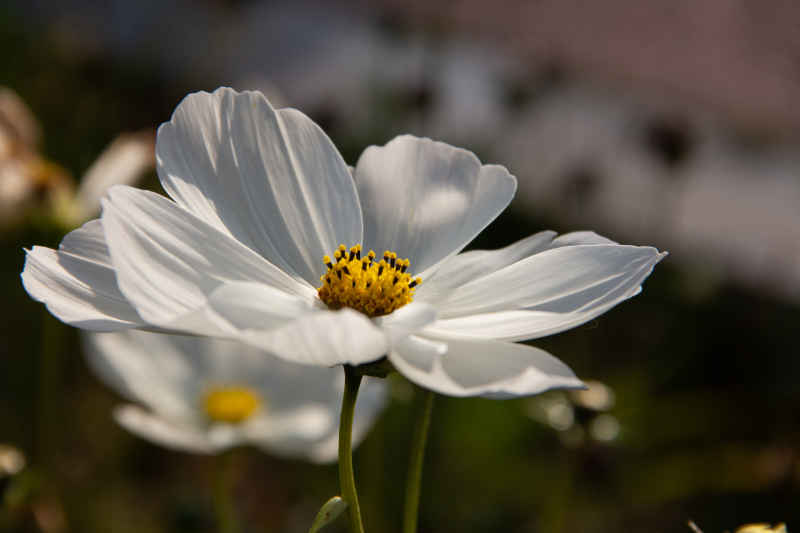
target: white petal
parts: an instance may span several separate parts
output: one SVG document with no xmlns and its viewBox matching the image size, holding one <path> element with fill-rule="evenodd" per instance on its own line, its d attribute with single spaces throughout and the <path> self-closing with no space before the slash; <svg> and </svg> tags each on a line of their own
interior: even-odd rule
<svg viewBox="0 0 800 533">
<path fill-rule="evenodd" d="M 188 338 L 131 330 L 112 333 L 88 333 L 83 335 L 86 357 L 91 368 L 102 381 L 130 400 L 145 404 L 153 411 L 169 418 L 189 419 L 195 416 L 199 400 L 193 387 L 186 387 L 196 377 L 193 364 L 201 356 L 184 350 L 180 343 L 185 338 L 190 345 L 202 343 L 202 339 L 197 337 Z"/>
<path fill-rule="evenodd" d="M 396 345 L 390 355 L 390 360 L 398 371 L 416 384 L 442 394 L 461 397 L 468 396 L 481 396 L 499 398 L 532 395 L 556 388 L 582 388 L 583 384 L 565 364 L 541 349 L 525 345 L 492 341 L 477 341 L 447 340 L 445 354 L 439 343 L 424 339 L 412 337 Z"/>
<path fill-rule="evenodd" d="M 114 409 L 114 416 L 117 422 L 131 432 L 145 439 L 157 444 L 171 449 L 204 454 L 213 454 L 223 450 L 211 441 L 206 432 L 198 428 L 175 423 L 147 412 L 133 405 L 126 405 Z"/>
<path fill-rule="evenodd" d="M 342 364 L 356 365 L 376 360 L 388 352 L 389 340 L 386 334 L 361 313 L 346 308 L 338 311 L 319 310 L 307 314 L 281 327 L 267 331 L 248 329 L 239 332 L 237 338 L 252 345 L 268 351 L 276 356 L 288 361 L 308 365 L 331 366 Z"/>
<path fill-rule="evenodd" d="M 357 164 L 355 177 L 364 217 L 364 246 L 379 254 L 388 249 L 411 261 L 411 269 L 425 278 L 445 258 L 458 252 L 495 218 L 508 205 L 516 190 L 516 180 L 505 168 L 495 165 L 482 165 L 475 155 L 468 151 L 430 140 L 407 136 L 399 136 L 383 147 L 370 146 L 362 155 Z"/>
<path fill-rule="evenodd" d="M 260 330 L 268 330 L 285 324 L 312 310 L 313 306 L 313 300 L 300 298 L 261 283 L 247 282 L 228 282 L 214 290 L 209 297 L 209 305 L 217 314 L 226 320 L 235 328 L 241 330 L 249 329 Z"/>
<path fill-rule="evenodd" d="M 407 336 L 434 322 L 437 316 L 436 309 L 431 305 L 421 302 L 415 302 L 406 305 L 386 316 L 375 319 L 375 323 L 385 331 L 389 338 L 390 342 Z"/>
<path fill-rule="evenodd" d="M 331 254 L 340 243 L 349 245 L 361 242 L 362 232 L 361 213 L 354 184 L 347 167 L 329 138 L 311 119 L 294 109 L 274 110 L 260 92 L 235 92 L 224 87 L 212 93 L 197 93 L 189 95 L 179 104 L 170 121 L 159 128 L 156 151 L 158 172 L 164 188 L 176 202 L 219 230 L 233 236 L 277 266 L 315 285 L 325 269 L 321 261 L 324 254 Z"/>
<path fill-rule="evenodd" d="M 118 186 L 111 189 L 103 204 L 104 209 L 102 219 L 120 290 L 147 322 L 164 327 L 175 327 L 175 320 L 183 315 L 194 314 L 206 305 L 207 296 L 226 281 L 255 281 L 303 297 L 313 298 L 313 288 L 292 278 L 251 250 L 227 235 L 220 232 L 158 194 L 122 186 Z M 202 328 L 202 316 L 194 316 L 193 329 Z"/>
<path fill-rule="evenodd" d="M 442 320 L 423 330 L 424 334 L 434 338 L 447 339 L 453 338 L 462 339 L 492 339 L 502 341 L 516 341 L 529 340 L 555 334 L 578 326 L 605 312 L 624 299 L 631 297 L 639 292 L 638 287 L 621 299 L 609 304 L 592 308 L 591 312 L 559 313 L 540 311 L 519 310 L 477 314 L 463 317 Z"/>
<path fill-rule="evenodd" d="M 258 446 L 267 452 L 286 457 L 308 458 L 314 446 L 336 431 L 337 424 L 336 411 L 333 405 L 320 404 L 314 405 L 307 403 L 295 409 L 277 414 L 269 413 L 263 417 L 249 421 L 245 425 L 243 429 L 248 441 Z"/>
<path fill-rule="evenodd" d="M 558 333 L 582 324 L 604 313 L 619 303 L 638 294 L 641 290 L 641 284 L 650 273 L 660 256 L 652 262 L 646 262 L 637 270 L 633 270 L 606 283 L 600 284 L 572 298 L 565 298 L 557 302 L 553 301 L 544 306 L 550 309 L 530 310 L 513 310 L 482 313 L 440 320 L 424 330 L 425 334 L 438 338 L 491 339 L 507 341 L 528 340 Z"/>
<path fill-rule="evenodd" d="M 145 173 L 151 170 L 154 164 L 154 139 L 151 130 L 138 133 L 124 133 L 115 138 L 110 145 L 106 147 L 81 178 L 74 202 L 77 216 L 84 220 L 96 216 L 100 209 L 100 201 L 106 190 L 116 184 L 133 185 L 141 179 Z"/>
<path fill-rule="evenodd" d="M 559 313 L 575 313 L 607 303 L 615 297 L 617 302 L 632 295 L 630 289 L 637 287 L 651 271 L 654 265 L 666 255 L 650 247 L 614 245 L 577 245 L 550 249 L 517 262 L 486 276 L 477 279 L 453 290 L 446 299 L 437 303 L 442 318 L 452 318 L 475 314 L 509 310 L 527 309 Z"/>
<path fill-rule="evenodd" d="M 573 245 L 588 244 L 619 244 L 614 241 L 605 237 L 599 235 L 591 231 L 578 231 L 561 235 L 552 241 L 551 247 L 569 246 Z"/>
<path fill-rule="evenodd" d="M 422 301 L 436 303 L 446 298 L 453 289 L 533 255 L 552 248 L 582 244 L 616 244 L 615 242 L 590 231 L 581 231 L 564 234 L 555 238 L 556 233 L 548 230 L 537 233 L 503 248 L 495 250 L 473 250 L 455 255 L 442 263 L 432 277 L 423 280 L 423 284 L 416 290 L 416 299 Z"/>
<path fill-rule="evenodd" d="M 99 220 L 94 220 L 71 232 L 63 239 L 58 251 L 38 246 L 27 252 L 25 264 L 21 277 L 26 290 L 33 298 L 46 304 L 49 311 L 61 320 L 76 327 L 98 331 L 109 331 L 141 326 L 144 322 L 120 291 L 118 287 Z"/>
<path fill-rule="evenodd" d="M 423 284 L 416 289 L 416 300 L 428 302 L 437 302 L 443 299 L 454 289 L 468 282 L 493 272 L 534 254 L 551 247 L 556 233 L 552 231 L 542 231 L 498 250 L 473 250 L 458 254 L 444 261 L 430 279 L 423 279 Z"/>
</svg>

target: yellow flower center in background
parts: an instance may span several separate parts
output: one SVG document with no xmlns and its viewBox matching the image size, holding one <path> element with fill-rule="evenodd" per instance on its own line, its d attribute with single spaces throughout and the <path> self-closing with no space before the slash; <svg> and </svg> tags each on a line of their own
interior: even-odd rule
<svg viewBox="0 0 800 533">
<path fill-rule="evenodd" d="M 370 317 L 386 315 L 412 301 L 415 287 L 423 281 L 420 277 L 414 278 L 406 272 L 411 262 L 407 259 L 398 259 L 396 253 L 386 251 L 380 261 L 376 261 L 376 253 L 371 250 L 365 257 L 361 257 L 361 245 L 352 246 L 348 252 L 344 245 L 340 245 L 334 254 L 334 261 L 327 255 L 322 259 L 328 270 L 320 279 L 324 283 L 318 290 L 319 298 L 331 309 L 351 308 L 361 312 Z"/>
<path fill-rule="evenodd" d="M 215 387 L 208 390 L 203 399 L 203 403 L 206 414 L 214 422 L 241 423 L 253 415 L 260 406 L 261 402 L 258 395 L 251 389 L 243 386 L 232 386 L 228 387 Z"/>
</svg>

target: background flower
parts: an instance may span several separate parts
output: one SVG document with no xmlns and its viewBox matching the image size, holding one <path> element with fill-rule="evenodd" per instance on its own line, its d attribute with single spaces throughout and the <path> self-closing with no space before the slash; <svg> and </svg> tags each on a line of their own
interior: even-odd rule
<svg viewBox="0 0 800 533">
<path fill-rule="evenodd" d="M 117 421 L 129 431 L 163 446 L 199 453 L 217 453 L 234 446 L 254 445 L 269 453 L 327 463 L 336 459 L 339 415 L 344 377 L 339 369 L 304 367 L 277 359 L 259 350 L 228 340 L 158 334 L 133 330 L 103 334 L 84 334 L 88 362 L 99 378 L 133 403 L 116 408 L 114 414 Z M 360 442 L 383 408 L 386 400 L 386 384 L 369 378 L 364 384 L 357 407 L 354 428 L 354 444 Z M 222 398 L 222 402 L 234 403 L 232 411 L 242 411 L 242 420 L 222 420 L 227 413 L 215 413 L 213 394 L 222 395 L 232 391 L 234 397 Z M 237 394 L 254 403 L 243 408 L 237 404 Z M 217 405 L 216 410 L 225 409 L 225 405 Z"/>
</svg>

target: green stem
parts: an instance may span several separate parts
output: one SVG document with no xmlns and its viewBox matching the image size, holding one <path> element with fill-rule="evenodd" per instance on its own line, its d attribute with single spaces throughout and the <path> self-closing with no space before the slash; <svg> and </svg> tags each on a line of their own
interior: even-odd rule
<svg viewBox="0 0 800 533">
<path fill-rule="evenodd" d="M 417 533 L 418 514 L 421 486 L 422 471 L 427 437 L 430 425 L 434 396 L 434 392 L 417 388 L 416 393 L 416 413 L 417 421 L 412 441 L 408 476 L 406 488 L 403 527 L 403 533 Z"/>
<path fill-rule="evenodd" d="M 364 531 L 355 483 L 352 459 L 352 427 L 354 411 L 358 392 L 362 377 L 355 368 L 349 365 L 344 365 L 345 382 L 341 413 L 339 432 L 339 479 L 342 496 L 349 505 L 348 510 L 351 533 L 364 533 Z"/>
<path fill-rule="evenodd" d="M 218 528 L 219 533 L 238 533 L 239 529 L 235 508 L 233 495 L 235 482 L 235 464 L 233 451 L 227 451 L 215 457 L 216 463 L 216 468 L 214 484 L 214 506 Z"/>
</svg>

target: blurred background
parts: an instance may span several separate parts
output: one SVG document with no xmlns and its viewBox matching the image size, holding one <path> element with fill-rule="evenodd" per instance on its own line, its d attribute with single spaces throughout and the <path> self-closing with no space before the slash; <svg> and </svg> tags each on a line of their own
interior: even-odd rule
<svg viewBox="0 0 800 533">
<path fill-rule="evenodd" d="M 536 231 L 591 229 L 625 243 L 653 245 L 670 252 L 636 298 L 576 330 L 536 342 L 595 384 L 583 395 L 552 394 L 514 401 L 437 399 L 426 461 L 420 520 L 421 532 L 686 532 L 691 518 L 707 533 L 726 531 L 748 521 L 786 521 L 791 532 L 800 525 L 800 360 L 796 341 L 800 312 L 800 4 L 784 0 L 610 1 L 595 3 L 557 1 L 309 1 L 190 0 L 13 1 L 0 4 L 0 279 L 3 301 L 0 313 L 0 531 L 59 533 L 198 533 L 215 531 L 212 498 L 213 459 L 164 450 L 123 432 L 109 414 L 120 400 L 87 371 L 76 331 L 55 320 L 23 291 L 19 278 L 26 246 L 57 245 L 64 233 L 94 213 L 97 198 L 112 177 L 159 190 L 152 164 L 155 131 L 186 93 L 223 85 L 264 91 L 275 105 L 301 108 L 327 131 L 351 165 L 366 146 L 409 132 L 469 148 L 485 162 L 504 164 L 519 178 L 519 193 L 510 207 L 472 246 L 495 249 Z M 320 504 L 338 491 L 336 467 L 284 461 L 248 449 L 237 451 L 236 503 L 246 531 L 306 532 Z M 355 455 L 367 531 L 399 532 L 414 390 L 402 379 L 392 380 L 392 404 Z"/>
</svg>

